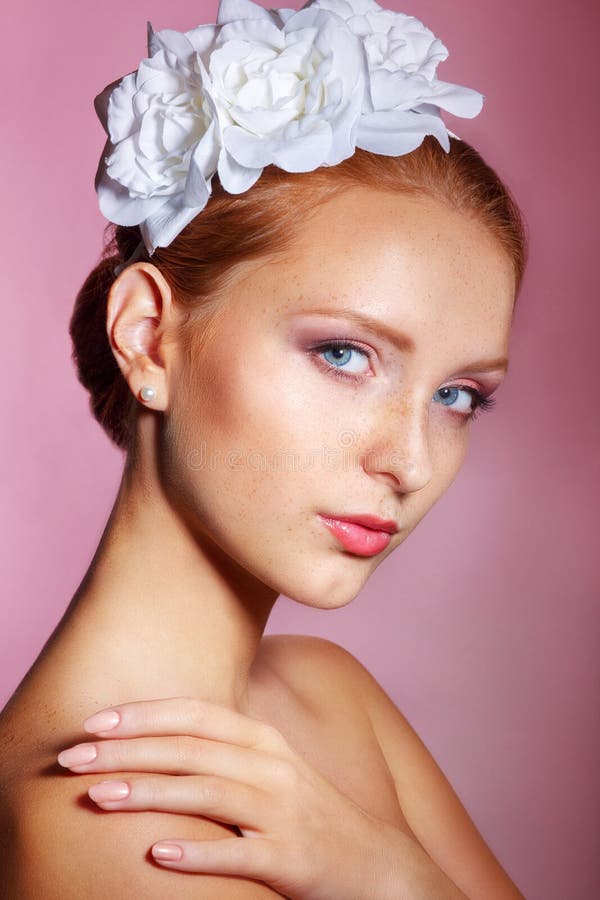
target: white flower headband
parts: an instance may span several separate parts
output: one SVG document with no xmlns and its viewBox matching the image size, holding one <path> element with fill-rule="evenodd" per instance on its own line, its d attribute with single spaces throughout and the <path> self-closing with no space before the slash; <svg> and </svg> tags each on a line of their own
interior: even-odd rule
<svg viewBox="0 0 600 900">
<path fill-rule="evenodd" d="M 472 118 L 480 113 L 485 96 L 474 90 L 437 80 L 435 69 L 449 54 L 443 43 L 415 17 L 385 9 L 373 0 L 311 0 L 299 9 L 266 9 L 251 0 L 220 0 L 216 24 L 201 25 L 187 32 L 148 29 L 148 54 L 137 70 L 110 84 L 95 99 L 95 109 L 108 135 L 95 180 L 101 212 L 111 222 L 128 226 L 139 225 L 143 241 L 116 273 L 147 251 L 150 256 L 157 247 L 166 247 L 205 206 L 211 193 L 211 178 L 216 172 L 224 189 L 233 194 L 245 192 L 257 181 L 266 165 L 273 164 L 289 172 L 304 172 L 337 164 L 361 148 L 381 155 L 403 155 L 417 148 L 429 133 L 449 152 L 449 132 L 440 116 L 440 107 L 459 117 Z"/>
</svg>

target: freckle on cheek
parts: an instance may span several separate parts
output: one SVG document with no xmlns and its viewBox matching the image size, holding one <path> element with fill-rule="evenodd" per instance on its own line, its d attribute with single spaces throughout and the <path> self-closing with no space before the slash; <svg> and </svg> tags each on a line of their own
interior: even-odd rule
<svg viewBox="0 0 600 900">
<path fill-rule="evenodd" d="M 391 421 L 403 416 L 411 411 L 413 405 L 406 398 L 402 397 L 394 401 L 390 401 L 387 406 L 385 411 L 386 421 Z"/>
</svg>

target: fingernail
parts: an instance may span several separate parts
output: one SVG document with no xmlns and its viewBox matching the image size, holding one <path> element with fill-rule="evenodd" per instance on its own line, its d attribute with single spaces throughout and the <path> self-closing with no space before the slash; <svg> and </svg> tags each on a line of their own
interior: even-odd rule
<svg viewBox="0 0 600 900">
<path fill-rule="evenodd" d="M 97 755 L 97 749 L 95 745 L 90 743 L 84 743 L 63 751 L 59 753 L 57 759 L 60 765 L 68 767 L 84 765 L 93 761 Z"/>
<path fill-rule="evenodd" d="M 93 732 L 97 732 L 111 730 L 119 724 L 120 720 L 120 714 L 114 710 L 103 710 L 84 720 L 83 726 L 86 731 Z"/>
<path fill-rule="evenodd" d="M 182 848 L 177 845 L 164 843 L 155 845 L 152 848 L 152 853 L 155 858 L 161 860 L 176 861 L 181 859 L 183 855 Z"/>
<path fill-rule="evenodd" d="M 129 796 L 130 788 L 126 782 L 114 781 L 106 781 L 89 786 L 88 794 L 93 800 L 98 802 L 122 800 Z"/>
</svg>

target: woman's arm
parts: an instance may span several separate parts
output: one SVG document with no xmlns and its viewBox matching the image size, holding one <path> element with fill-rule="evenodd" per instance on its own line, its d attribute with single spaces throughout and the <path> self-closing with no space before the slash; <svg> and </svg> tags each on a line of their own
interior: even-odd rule
<svg viewBox="0 0 600 900">
<path fill-rule="evenodd" d="M 224 900 L 264 900 L 281 896 L 265 884 L 241 877 L 194 874 L 165 870 L 152 861 L 148 850 L 154 842 L 176 828 L 177 834 L 195 840 L 210 840 L 233 836 L 225 826 L 201 817 L 152 811 L 115 813 L 102 812 L 86 795 L 88 787 L 98 780 L 98 776 L 51 774 L 15 786 L 2 799 L 6 829 L 0 844 L 4 849 L 0 871 L 0 896 L 5 900 L 105 900 L 164 900 L 167 896 L 181 900 Z M 130 773 L 117 773 L 124 777 Z"/>
</svg>

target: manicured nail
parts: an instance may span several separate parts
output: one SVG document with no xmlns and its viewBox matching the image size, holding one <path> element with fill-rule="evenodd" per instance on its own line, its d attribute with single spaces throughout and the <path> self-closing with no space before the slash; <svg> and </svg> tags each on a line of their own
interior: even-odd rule
<svg viewBox="0 0 600 900">
<path fill-rule="evenodd" d="M 58 755 L 57 759 L 60 765 L 68 767 L 84 765 L 93 761 L 97 755 L 97 749 L 95 745 L 90 743 L 84 743 L 63 751 Z"/>
<path fill-rule="evenodd" d="M 129 796 L 130 788 L 126 782 L 114 781 L 106 781 L 89 786 L 88 794 L 93 800 L 98 802 L 122 800 Z"/>
<path fill-rule="evenodd" d="M 119 724 L 121 716 L 116 710 L 103 710 L 86 719 L 83 724 L 84 729 L 89 732 L 97 732 L 111 730 Z"/>
<path fill-rule="evenodd" d="M 180 860 L 182 858 L 183 854 L 182 848 L 174 844 L 165 843 L 163 844 L 157 844 L 152 847 L 152 853 L 154 857 L 159 860 L 176 861 Z"/>
</svg>

